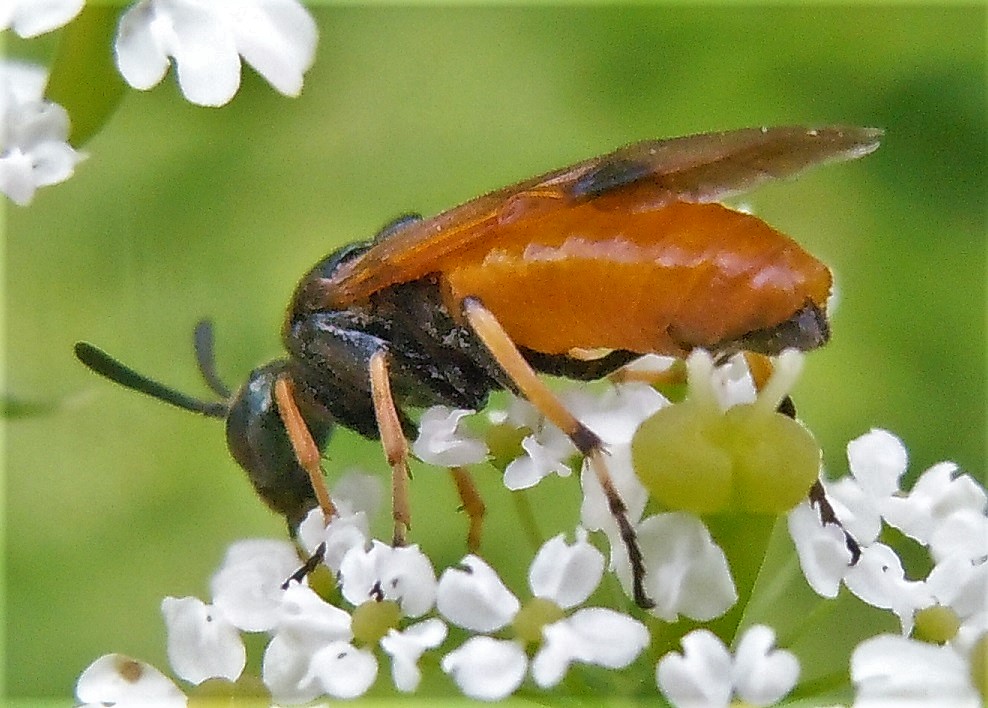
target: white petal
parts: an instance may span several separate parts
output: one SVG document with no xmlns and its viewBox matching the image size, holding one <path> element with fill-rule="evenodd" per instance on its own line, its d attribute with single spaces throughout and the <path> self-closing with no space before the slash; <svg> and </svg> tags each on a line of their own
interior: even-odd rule
<svg viewBox="0 0 988 708">
<path fill-rule="evenodd" d="M 847 455 L 850 468 L 852 473 L 861 486 L 876 498 L 887 498 L 899 490 L 899 480 L 907 469 L 908 457 L 905 447 L 899 439 L 887 431 L 879 429 L 873 429 L 868 433 L 850 442 L 847 446 Z"/>
<path fill-rule="evenodd" d="M 35 183 L 39 186 L 47 186 L 56 184 L 66 180 L 74 174 L 74 166 L 84 157 L 65 142 L 48 141 L 37 145 L 31 155 L 34 169 L 33 174 Z"/>
<path fill-rule="evenodd" d="M 363 512 L 370 519 L 375 518 L 380 508 L 383 494 L 381 478 L 377 475 L 368 474 L 357 469 L 348 469 L 337 480 L 333 486 L 331 495 L 334 503 L 339 508 L 344 505 L 353 513 Z"/>
<path fill-rule="evenodd" d="M 13 28 L 18 35 L 23 38 L 34 37 L 61 27 L 66 24 L 78 14 L 83 6 L 85 0 L 21 0 L 14 11 Z"/>
<path fill-rule="evenodd" d="M 46 69 L 38 64 L 6 58 L 0 62 L 0 115 L 4 115 L 9 110 L 16 105 L 39 101 L 43 101 L 45 88 L 48 78 Z M 0 129 L 4 124 L 0 123 Z"/>
<path fill-rule="evenodd" d="M 938 604 L 949 607 L 963 619 L 969 618 L 988 609 L 988 562 L 974 563 L 959 555 L 954 555 L 936 564 L 926 579 L 926 587 Z"/>
<path fill-rule="evenodd" d="M 130 8 L 121 16 L 114 45 L 114 50 L 119 71 L 129 85 L 140 90 L 150 89 L 161 81 L 169 67 L 168 56 L 158 34 L 152 28 L 156 18 L 156 12 L 151 0 L 142 0 Z M 158 22 L 168 22 L 164 19 Z"/>
<path fill-rule="evenodd" d="M 422 676 L 417 664 L 420 657 L 427 650 L 439 646 L 446 637 L 448 627 L 438 618 L 431 618 L 411 626 L 401 632 L 391 629 L 388 634 L 380 640 L 381 648 L 392 657 L 392 678 L 397 689 L 404 692 L 416 691 Z"/>
<path fill-rule="evenodd" d="M 314 553 L 320 544 L 324 544 L 323 561 L 334 573 L 338 572 L 343 558 L 351 548 L 365 547 L 370 537 L 368 517 L 363 511 L 353 512 L 345 506 L 339 506 L 336 513 L 331 519 L 329 525 L 325 524 L 323 512 L 318 508 L 312 509 L 298 526 L 298 540 L 308 553 Z"/>
<path fill-rule="evenodd" d="M 728 650 L 714 634 L 707 630 L 701 629 L 689 633 L 681 640 L 683 655 L 671 651 L 661 658 L 656 667 L 656 682 L 663 694 L 678 708 L 693 707 L 702 708 L 728 705 L 732 694 L 730 676 L 732 661 Z"/>
<path fill-rule="evenodd" d="M 508 489 L 513 490 L 525 489 L 534 486 L 548 475 L 555 473 L 562 477 L 569 476 L 572 471 L 565 461 L 571 456 L 571 451 L 567 450 L 554 449 L 541 443 L 535 435 L 528 435 L 522 441 L 522 447 L 527 454 L 520 456 L 514 460 L 506 467 L 503 478 L 503 482 Z"/>
<path fill-rule="evenodd" d="M 282 583 L 299 568 L 300 561 L 293 545 L 287 542 L 263 539 L 237 542 L 231 545 L 218 572 L 212 577 L 211 584 L 213 603 L 234 626 L 246 631 L 264 631 L 272 628 L 278 617 L 278 609 L 283 597 Z"/>
<path fill-rule="evenodd" d="M 0 158 L 0 191 L 19 206 L 26 206 L 32 201 L 37 186 L 34 176 L 32 158 L 20 150 L 16 148 Z"/>
<path fill-rule="evenodd" d="M 866 545 L 877 540 L 882 528 L 881 506 L 890 499 L 878 499 L 865 490 L 853 477 L 847 476 L 835 482 L 823 482 L 826 496 L 842 526 L 859 544 Z"/>
<path fill-rule="evenodd" d="M 846 545 L 843 533 L 835 524 L 823 524 L 820 520 L 817 511 L 805 500 L 794 508 L 787 517 L 788 529 L 795 546 L 803 573 L 809 585 L 815 592 L 823 597 L 832 598 L 836 597 L 842 580 L 850 565 L 851 557 Z"/>
<path fill-rule="evenodd" d="M 933 599 L 926 588 L 924 583 L 907 580 L 900 560 L 893 550 L 887 546 L 877 543 L 863 548 L 859 561 L 847 571 L 844 581 L 849 590 L 866 603 L 879 608 L 892 610 L 899 617 L 905 634 L 912 628 L 913 618 L 916 609 L 933 604 Z"/>
<path fill-rule="evenodd" d="M 981 701 L 970 680 L 970 670 L 966 661 L 949 646 L 938 646 L 893 635 L 879 635 L 862 642 L 855 650 L 851 658 L 851 676 L 856 688 L 855 706 L 894 706 L 908 704 L 963 706 L 981 706 Z"/>
<path fill-rule="evenodd" d="M 632 524 L 636 524 L 641 518 L 648 500 L 648 492 L 637 477 L 632 464 L 630 445 L 617 445 L 608 447 L 608 454 L 604 457 L 607 468 L 616 489 L 627 509 L 627 517 Z M 581 505 L 581 525 L 590 530 L 604 530 L 610 538 L 618 535 L 618 528 L 595 472 L 585 463 L 582 468 L 580 477 L 583 494 Z"/>
<path fill-rule="evenodd" d="M 346 642 L 334 642 L 321 649 L 313 655 L 309 670 L 303 682 L 312 679 L 317 681 L 325 693 L 338 698 L 349 699 L 363 695 L 373 684 L 377 674 L 377 661 L 370 651 L 356 648 Z"/>
<path fill-rule="evenodd" d="M 773 648 L 775 640 L 774 632 L 768 627 L 761 625 L 756 625 L 747 630 L 741 638 L 736 650 L 732 671 L 732 681 L 736 695 L 747 703 L 755 705 L 771 705 L 777 703 L 795 687 L 800 671 L 799 663 L 795 655 L 787 651 Z"/>
<path fill-rule="evenodd" d="M 459 422 L 463 417 L 473 414 L 471 410 L 455 409 L 445 406 L 433 406 L 422 414 L 419 424 L 419 434 L 412 446 L 413 453 L 422 461 L 436 466 L 449 467 L 464 466 L 482 462 L 486 459 L 488 452 L 487 446 L 482 440 L 460 429 Z"/>
<path fill-rule="evenodd" d="M 444 571 L 439 581 L 436 602 L 439 612 L 456 625 L 475 632 L 490 632 L 498 630 L 507 625 L 519 611 L 520 604 L 516 596 L 509 591 L 492 568 L 480 558 L 469 554 L 458 567 L 452 567 Z"/>
<path fill-rule="evenodd" d="M 566 543 L 564 535 L 560 534 L 543 544 L 532 563 L 529 572 L 529 585 L 535 596 L 552 600 L 564 609 L 573 607 L 585 601 L 599 584 L 603 573 L 604 563 L 603 555 L 586 540 L 586 533 L 581 527 L 577 532 L 577 540 L 571 545 Z"/>
<path fill-rule="evenodd" d="M 451 675 L 454 681 L 464 694 L 471 698 L 490 701 L 500 700 L 511 694 L 521 685 L 527 665 L 527 659 L 521 646 L 511 641 L 494 639 L 485 636 L 471 638 L 458 648 L 444 657 L 441 663 L 442 671 Z"/>
<path fill-rule="evenodd" d="M 33 147 L 46 142 L 65 142 L 69 132 L 69 117 L 64 108 L 57 104 L 42 99 L 18 104 L 8 111 L 9 123 L 5 126 L 8 142 L 29 151 Z"/>
<path fill-rule="evenodd" d="M 366 551 L 362 548 L 353 548 L 344 557 L 340 567 L 343 596 L 356 607 L 369 599 L 384 599 L 398 602 L 404 615 L 410 617 L 418 617 L 430 610 L 435 602 L 436 580 L 432 565 L 427 556 L 415 545 L 393 548 L 375 540 L 370 550 Z"/>
<path fill-rule="evenodd" d="M 923 544 L 927 544 L 938 520 L 946 516 L 947 510 L 965 506 L 964 502 L 956 498 L 965 496 L 963 487 L 968 486 L 962 481 L 959 489 L 953 489 L 952 477 L 957 468 L 953 463 L 941 463 L 932 467 L 924 472 L 907 495 L 889 497 L 882 505 L 882 514 L 888 524 L 897 528 L 907 535 Z M 975 494 L 983 497 L 984 492 L 975 485 Z M 965 474 L 961 477 L 969 479 Z M 939 513 L 933 511 L 936 507 Z"/>
<path fill-rule="evenodd" d="M 980 561 L 988 557 L 988 518 L 983 513 L 968 509 L 961 509 L 951 514 L 939 524 L 930 537 L 929 546 L 934 560 L 939 561 L 954 555 L 973 561 Z"/>
<path fill-rule="evenodd" d="M 242 1 L 228 5 L 237 48 L 247 62 L 252 66 L 276 89 L 283 94 L 296 97 L 301 91 L 304 72 L 310 67 L 314 59 L 318 32 L 315 22 L 303 6 L 294 0 L 264 0 L 260 2 L 250 3 Z"/>
<path fill-rule="evenodd" d="M 710 375 L 718 403 L 723 410 L 736 405 L 754 403 L 758 395 L 746 361 L 743 355 L 734 355 L 727 364 L 716 367 Z M 785 385 L 788 380 L 787 376 L 781 383 Z"/>
<path fill-rule="evenodd" d="M 161 605 L 168 636 L 167 646 L 169 661 L 176 674 L 183 679 L 196 685 L 210 678 L 220 677 L 235 682 L 242 672 L 246 662 L 246 650 L 239 633 L 222 615 L 219 611 L 206 605 L 199 598 L 189 597 L 181 598 L 165 597 Z"/>
<path fill-rule="evenodd" d="M 79 677 L 76 687 L 76 697 L 81 703 L 112 705 L 151 705 L 161 708 L 186 705 L 186 698 L 174 683 L 151 665 L 119 654 L 109 654 L 101 657 L 88 666 Z"/>
<path fill-rule="evenodd" d="M 322 688 L 317 679 L 308 673 L 312 652 L 299 646 L 287 636 L 277 635 L 268 643 L 263 656 L 262 669 L 263 681 L 271 693 L 274 701 L 280 704 L 296 704 L 307 703 L 322 695 Z"/>
<path fill-rule="evenodd" d="M 18 90 L 10 82 L 16 82 L 19 78 L 16 71 L 11 75 L 4 75 L 5 85 L 0 86 L 0 98 L 5 105 L 0 106 L 0 190 L 16 203 L 23 206 L 31 201 L 37 187 L 50 185 L 63 181 L 72 175 L 76 164 L 85 156 L 76 151 L 66 142 L 69 131 L 68 113 L 61 106 L 47 101 L 31 99 L 21 103 L 16 96 Z"/>
<path fill-rule="evenodd" d="M 538 685 L 544 688 L 555 686 L 563 678 L 570 663 L 574 661 L 597 665 L 612 669 L 624 668 L 635 660 L 649 642 L 650 636 L 645 626 L 627 615 L 606 608 L 584 608 L 567 618 L 543 627 L 544 642 L 533 660 L 532 669 L 533 677 Z"/>
<path fill-rule="evenodd" d="M 614 385 L 602 392 L 589 392 L 583 389 L 574 389 L 564 394 L 564 401 L 569 409 L 577 418 L 594 432 L 599 435 L 608 447 L 629 444 L 637 427 L 661 408 L 669 405 L 668 401 L 650 385 L 643 383 L 626 383 Z"/>
<path fill-rule="evenodd" d="M 697 620 L 705 621 L 721 615 L 735 604 L 737 595 L 726 559 L 721 549 L 715 544 L 706 528 L 698 518 L 689 514 L 676 512 L 652 516 L 644 520 L 638 527 L 637 532 L 646 568 L 645 591 L 658 604 L 649 612 L 668 621 L 673 621 L 681 614 Z M 626 558 L 618 568 L 619 576 L 626 590 L 630 589 L 631 581 Z"/>
<path fill-rule="evenodd" d="M 328 603 L 307 586 L 293 585 L 284 591 L 284 598 L 279 608 L 276 625 L 277 634 L 283 641 L 297 645 L 299 651 L 310 654 L 326 643 L 337 641 L 348 641 L 352 638 L 350 614 Z"/>
<path fill-rule="evenodd" d="M 240 59 L 230 27 L 215 13 L 204 7 L 181 1 L 171 4 L 170 17 L 174 29 L 169 53 L 175 58 L 177 76 L 182 92 L 190 102 L 205 106 L 220 106 L 226 104 L 235 94 L 240 84 Z"/>
</svg>

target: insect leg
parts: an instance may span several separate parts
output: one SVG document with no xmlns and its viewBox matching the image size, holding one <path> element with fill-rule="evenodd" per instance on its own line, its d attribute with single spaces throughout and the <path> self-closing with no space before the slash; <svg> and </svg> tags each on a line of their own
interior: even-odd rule
<svg viewBox="0 0 988 708">
<path fill-rule="evenodd" d="M 410 513 L 408 499 L 408 481 L 410 476 L 408 466 L 408 447 L 391 391 L 386 350 L 379 349 L 370 357 L 369 370 L 372 399 L 380 436 L 387 460 L 392 469 L 392 500 L 394 525 L 393 538 L 393 545 L 397 547 L 405 544 L 407 531 L 410 527 Z"/>
<path fill-rule="evenodd" d="M 471 327 L 506 373 L 535 407 L 568 436 L 577 448 L 588 460 L 603 490 L 611 512 L 617 523 L 629 556 L 633 580 L 633 593 L 636 604 L 643 608 L 654 608 L 654 601 L 649 598 L 644 589 L 645 566 L 637 536 L 627 516 L 627 509 L 616 488 L 604 460 L 604 447 L 601 439 L 569 412 L 529 365 L 493 314 L 476 297 L 468 297 L 463 300 L 464 313 Z"/>
<path fill-rule="evenodd" d="M 294 395 L 294 383 L 286 376 L 279 376 L 274 385 L 274 396 L 278 412 L 286 431 L 299 465 L 308 473 L 314 492 L 327 523 L 336 512 L 327 490 L 321 464 L 321 453 L 296 403 Z"/>
<path fill-rule="evenodd" d="M 467 539 L 467 548 L 473 554 L 479 549 L 483 520 L 486 513 L 486 507 L 469 472 L 464 467 L 454 467 L 450 470 L 459 495 L 462 502 L 462 508 L 469 517 L 469 527 Z"/>
</svg>

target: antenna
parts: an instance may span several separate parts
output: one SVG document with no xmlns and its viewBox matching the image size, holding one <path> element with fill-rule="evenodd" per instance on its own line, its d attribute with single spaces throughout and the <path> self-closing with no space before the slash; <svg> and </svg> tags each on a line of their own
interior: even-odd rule
<svg viewBox="0 0 988 708">
<path fill-rule="evenodd" d="M 194 347 L 199 370 L 208 387 L 223 399 L 230 399 L 231 391 L 224 383 L 217 373 L 214 346 L 213 326 L 210 319 L 202 319 L 196 325 L 194 332 Z"/>
<path fill-rule="evenodd" d="M 77 358 L 92 371 L 123 386 L 186 410 L 216 418 L 225 418 L 228 412 L 228 404 L 223 401 L 210 402 L 188 396 L 174 389 L 146 377 L 131 369 L 98 348 L 86 342 L 79 342 L 73 347 Z M 211 381 L 203 365 L 203 356 L 199 351 L 199 339 L 197 326 L 197 357 L 200 361 L 200 369 L 212 389 L 217 381 Z M 211 330 L 207 324 L 207 347 L 204 353 L 211 355 Z M 210 370 L 214 376 L 216 371 Z"/>
</svg>

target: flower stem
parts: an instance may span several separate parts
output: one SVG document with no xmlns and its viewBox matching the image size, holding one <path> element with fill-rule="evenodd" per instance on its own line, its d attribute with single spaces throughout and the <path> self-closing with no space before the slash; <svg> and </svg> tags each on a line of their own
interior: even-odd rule
<svg viewBox="0 0 988 708">
<path fill-rule="evenodd" d="M 511 495 L 521 528 L 532 549 L 537 552 L 544 540 L 541 533 L 526 490 L 516 490 Z"/>
</svg>

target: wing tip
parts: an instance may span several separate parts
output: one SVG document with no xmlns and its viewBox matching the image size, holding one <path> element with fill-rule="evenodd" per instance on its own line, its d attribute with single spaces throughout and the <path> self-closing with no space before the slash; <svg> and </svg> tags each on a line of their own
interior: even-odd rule
<svg viewBox="0 0 988 708">
<path fill-rule="evenodd" d="M 824 127 L 806 129 L 806 134 L 828 142 L 835 150 L 830 160 L 847 160 L 856 159 L 867 155 L 877 150 L 885 133 L 882 128 L 841 125 L 833 125 Z"/>
</svg>

